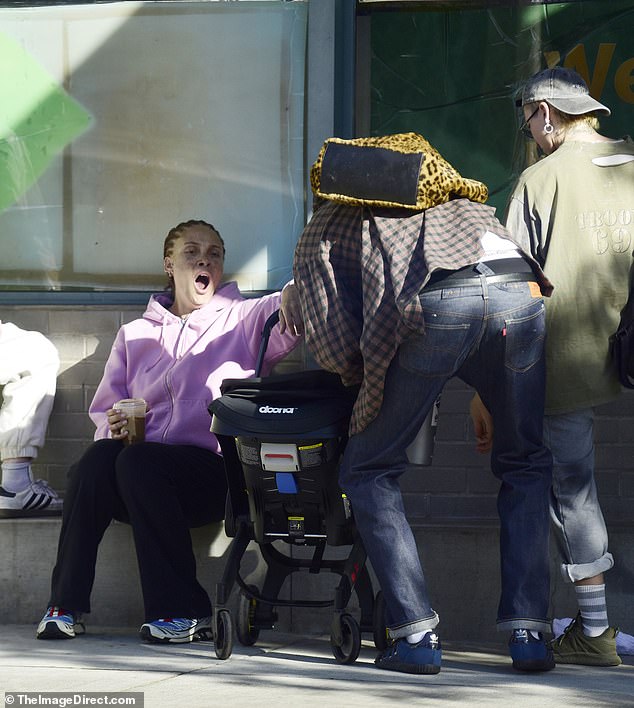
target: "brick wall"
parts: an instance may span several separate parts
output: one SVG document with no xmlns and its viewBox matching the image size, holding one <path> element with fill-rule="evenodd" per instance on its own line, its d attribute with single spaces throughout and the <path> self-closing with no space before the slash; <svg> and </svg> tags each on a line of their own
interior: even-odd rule
<svg viewBox="0 0 634 708">
<path fill-rule="evenodd" d="M 67 468 L 92 441 L 93 426 L 86 412 L 100 378 L 117 329 L 124 323 L 140 316 L 144 308 L 137 306 L 116 307 L 92 306 L 5 306 L 0 308 L 0 319 L 13 322 L 20 327 L 38 330 L 47 335 L 59 350 L 61 361 L 57 392 L 46 443 L 36 463 L 35 474 L 46 479 L 57 489 L 64 490 Z M 405 502 L 414 526 L 451 522 L 469 525 L 495 525 L 497 521 L 496 503 L 497 483 L 490 472 L 488 457 L 476 453 L 468 411 L 471 389 L 455 379 L 448 384 L 442 396 L 433 465 L 429 467 L 414 467 L 402 480 Z M 597 480 L 608 525 L 634 525 L 634 515 L 631 510 L 634 503 L 634 391 L 626 391 L 617 402 L 599 408 L 596 424 L 597 446 Z M 302 368 L 306 353 L 300 348 L 282 365 L 282 369 Z"/>
<path fill-rule="evenodd" d="M 403 485 L 408 509 L 416 523 L 423 524 L 454 520 L 467 524 L 493 522 L 497 520 L 496 499 L 498 485 L 489 468 L 489 456 L 475 452 L 472 426 L 467 412 L 472 393 L 471 389 L 460 381 L 452 380 L 445 388 L 441 400 L 437 434 L 432 467 L 419 468 L 404 478 Z M 608 526 L 634 526 L 634 391 L 624 391 L 618 401 L 598 407 L 595 425 L 596 449 L 596 477 L 601 501 Z"/>
</svg>

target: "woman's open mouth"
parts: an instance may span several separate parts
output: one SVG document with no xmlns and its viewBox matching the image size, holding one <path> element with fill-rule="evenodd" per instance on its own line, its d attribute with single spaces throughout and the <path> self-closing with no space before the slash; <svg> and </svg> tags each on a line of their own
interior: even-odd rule
<svg viewBox="0 0 634 708">
<path fill-rule="evenodd" d="M 196 277 L 195 281 L 195 285 L 197 292 L 204 293 L 208 290 L 211 279 L 209 275 L 204 273 L 201 273 Z"/>
</svg>

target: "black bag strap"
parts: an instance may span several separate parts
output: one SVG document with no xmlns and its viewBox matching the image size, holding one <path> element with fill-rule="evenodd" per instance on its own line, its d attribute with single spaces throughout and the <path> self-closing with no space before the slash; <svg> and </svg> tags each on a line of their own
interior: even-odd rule
<svg viewBox="0 0 634 708">
<path fill-rule="evenodd" d="M 620 382 L 625 388 L 634 389 L 634 263 L 630 272 L 630 286 L 628 299 L 621 313 L 621 318 L 617 329 L 610 341 L 611 355 Z"/>
</svg>

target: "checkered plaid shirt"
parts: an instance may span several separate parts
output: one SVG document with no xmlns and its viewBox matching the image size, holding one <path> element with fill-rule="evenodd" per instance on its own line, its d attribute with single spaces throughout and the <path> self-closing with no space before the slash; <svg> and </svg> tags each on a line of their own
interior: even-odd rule
<svg viewBox="0 0 634 708">
<path fill-rule="evenodd" d="M 350 428 L 351 434 L 361 431 L 377 414 L 382 402 L 385 374 L 398 346 L 411 331 L 424 332 L 424 320 L 418 294 L 436 269 L 454 270 L 478 262 L 484 253 L 480 238 L 488 230 L 516 242 L 496 218 L 492 207 L 461 198 L 420 212 L 344 206 L 331 202 L 321 202 L 304 230 L 295 250 L 294 273 L 303 311 L 307 345 L 321 367 L 339 374 L 346 385 L 360 384 L 360 391 L 354 407 Z M 528 256 L 545 295 L 552 289 L 536 262 Z"/>
</svg>

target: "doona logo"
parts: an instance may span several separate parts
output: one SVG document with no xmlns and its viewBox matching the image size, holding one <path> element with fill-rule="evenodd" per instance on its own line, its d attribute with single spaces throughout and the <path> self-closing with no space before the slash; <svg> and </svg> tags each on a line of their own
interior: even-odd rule
<svg viewBox="0 0 634 708">
<path fill-rule="evenodd" d="M 259 408 L 259 413 L 268 414 L 293 414 L 298 409 L 294 407 L 274 407 L 266 405 Z"/>
</svg>

